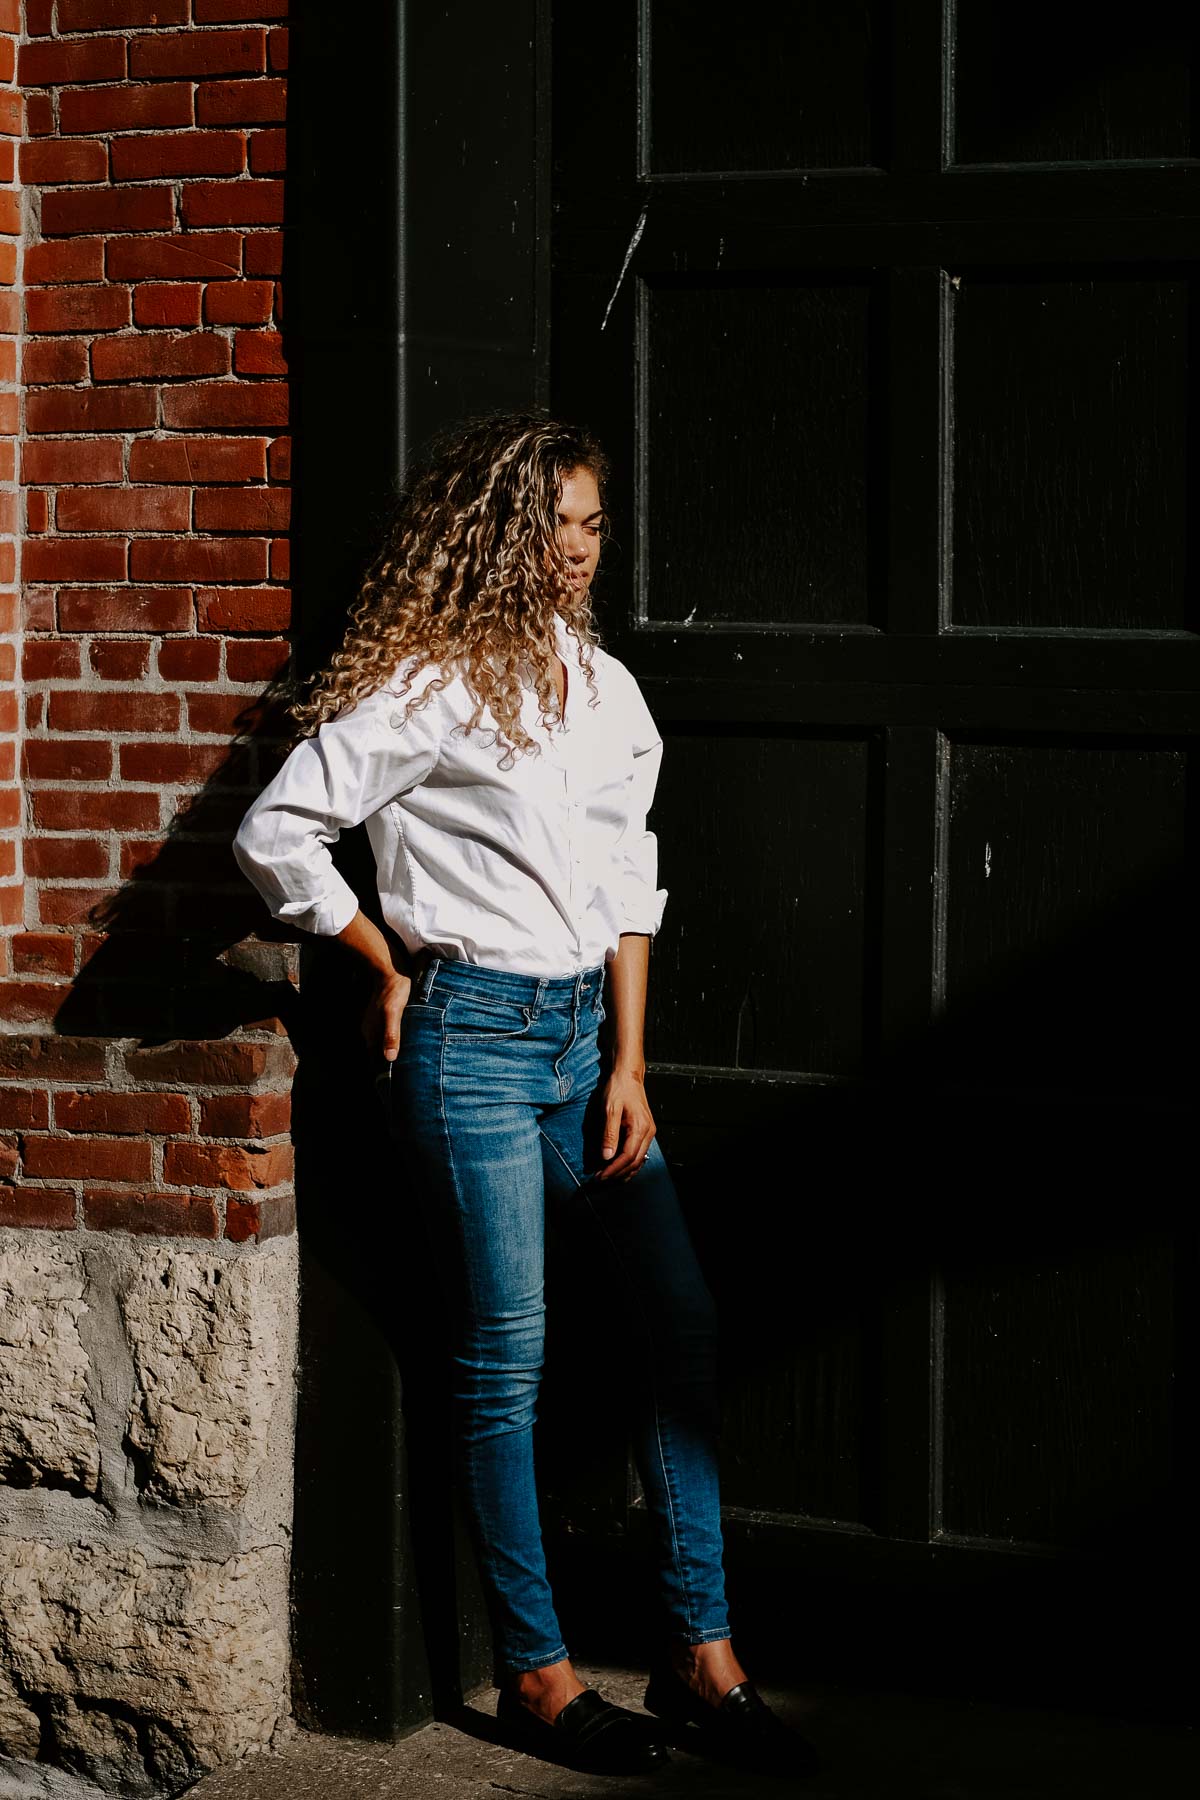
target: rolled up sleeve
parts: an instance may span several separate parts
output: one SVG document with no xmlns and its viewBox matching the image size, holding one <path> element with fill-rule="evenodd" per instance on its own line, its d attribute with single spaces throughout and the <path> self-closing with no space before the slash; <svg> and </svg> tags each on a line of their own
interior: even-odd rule
<svg viewBox="0 0 1200 1800">
<path fill-rule="evenodd" d="M 414 788 L 432 772 L 438 760 L 437 702 L 418 711 L 402 724 L 405 700 L 382 689 L 321 726 L 317 734 L 296 744 L 271 782 L 248 809 L 234 837 L 233 850 L 239 866 L 264 899 L 272 917 L 315 935 L 337 935 L 352 921 L 360 905 L 355 892 L 334 865 L 330 852 L 342 829 L 359 824 L 398 795 Z"/>
<path fill-rule="evenodd" d="M 638 687 L 633 683 L 634 728 L 633 741 L 633 770 L 627 793 L 627 823 L 621 839 L 623 862 L 621 886 L 622 931 L 654 937 L 660 928 L 668 891 L 658 887 L 658 855 L 656 834 L 647 828 L 647 817 L 655 797 L 663 751 L 663 743 Z"/>
</svg>

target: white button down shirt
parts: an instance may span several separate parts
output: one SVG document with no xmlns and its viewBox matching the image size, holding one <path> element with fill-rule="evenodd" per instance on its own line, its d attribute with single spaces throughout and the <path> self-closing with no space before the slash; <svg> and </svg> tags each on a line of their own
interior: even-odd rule
<svg viewBox="0 0 1200 1800">
<path fill-rule="evenodd" d="M 235 857 L 276 918 L 315 934 L 337 934 L 351 922 L 360 902 L 329 856 L 341 829 L 365 821 L 375 858 L 383 917 L 412 953 L 425 947 L 446 958 L 540 976 L 561 977 L 611 959 L 622 932 L 657 933 L 667 893 L 657 887 L 657 842 L 646 826 L 661 761 L 662 741 L 634 678 L 620 661 L 595 646 L 591 655 L 598 703 L 593 705 L 575 641 L 556 614 L 557 648 L 568 670 L 565 726 L 546 727 L 531 687 L 523 695 L 521 721 L 541 751 L 517 756 L 505 770 L 489 711 L 468 735 L 454 730 L 471 716 L 473 702 L 460 675 L 404 722 L 404 703 L 438 674 L 424 669 L 402 699 L 395 679 L 297 744 L 243 819 L 234 842 Z"/>
</svg>

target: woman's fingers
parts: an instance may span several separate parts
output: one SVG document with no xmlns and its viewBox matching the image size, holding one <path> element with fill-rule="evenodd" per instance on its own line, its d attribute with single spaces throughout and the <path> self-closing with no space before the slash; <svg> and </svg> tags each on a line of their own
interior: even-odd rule
<svg viewBox="0 0 1200 1800">
<path fill-rule="evenodd" d="M 623 1130 L 624 1136 L 618 1152 L 607 1163 L 600 1173 L 600 1179 L 626 1178 L 641 1167 L 655 1133 L 653 1122 L 626 1106 L 610 1113 L 604 1140 L 604 1147 L 618 1142 L 618 1132 Z"/>
<path fill-rule="evenodd" d="M 362 1022 L 362 1034 L 372 1053 L 381 1054 L 388 1060 L 394 1060 L 398 1054 L 401 1032 L 401 1024 L 405 1003 L 393 993 L 374 995 L 365 1010 Z"/>
</svg>

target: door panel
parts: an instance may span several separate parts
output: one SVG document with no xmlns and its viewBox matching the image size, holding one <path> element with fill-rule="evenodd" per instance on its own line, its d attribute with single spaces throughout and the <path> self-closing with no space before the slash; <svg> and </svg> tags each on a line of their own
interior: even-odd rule
<svg viewBox="0 0 1200 1800">
<path fill-rule="evenodd" d="M 643 611 L 653 622 L 867 625 L 870 612 L 868 577 L 868 400 L 872 284 L 858 281 L 645 283 L 636 360 L 642 379 L 641 450 Z"/>
<path fill-rule="evenodd" d="M 1104 630 L 1179 629 L 1188 624 L 1195 579 L 1185 560 L 1188 537 L 1189 419 L 1196 411 L 1188 370 L 1195 364 L 1193 283 L 1185 271 L 1137 265 L 1126 269 L 1049 273 L 973 268 L 952 277 L 952 381 L 953 591 L 950 615 L 954 625 Z"/>
<path fill-rule="evenodd" d="M 870 749 L 869 742 L 783 735 L 668 731 L 657 803 L 664 817 L 692 821 L 688 833 L 670 836 L 660 852 L 660 882 L 668 888 L 674 923 L 656 965 L 656 1000 L 646 1054 L 657 1063 L 706 1069 L 769 1070 L 846 1075 L 861 1069 L 868 900 L 867 886 Z M 746 883 L 730 877 L 739 867 L 750 872 Z"/>
</svg>

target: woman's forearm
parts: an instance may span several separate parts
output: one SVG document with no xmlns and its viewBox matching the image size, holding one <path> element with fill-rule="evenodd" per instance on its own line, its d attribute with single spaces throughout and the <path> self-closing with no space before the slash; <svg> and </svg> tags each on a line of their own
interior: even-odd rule
<svg viewBox="0 0 1200 1800">
<path fill-rule="evenodd" d="M 613 1016 L 613 1070 L 643 1079 L 645 1074 L 644 1033 L 650 946 L 650 936 L 630 933 L 621 935 L 617 952 L 608 965 L 606 978 L 611 1012 Z"/>
<path fill-rule="evenodd" d="M 408 959 L 401 945 L 394 951 L 385 936 L 368 916 L 360 909 L 346 927 L 337 934 L 339 940 L 364 959 L 381 978 L 386 979 L 410 973 Z"/>
</svg>

